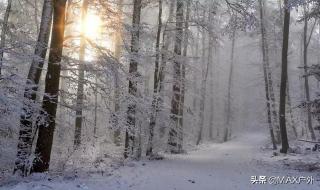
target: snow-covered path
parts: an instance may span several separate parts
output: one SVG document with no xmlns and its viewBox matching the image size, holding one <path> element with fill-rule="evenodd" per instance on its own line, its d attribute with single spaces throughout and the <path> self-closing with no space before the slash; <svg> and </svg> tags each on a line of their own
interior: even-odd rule
<svg viewBox="0 0 320 190">
<path fill-rule="evenodd" d="M 271 185 L 267 184 L 263 185 L 252 185 L 250 180 L 252 176 L 311 176 L 315 173 L 301 173 L 294 170 L 287 170 L 280 166 L 269 163 L 259 161 L 263 155 L 260 148 L 265 142 L 265 138 L 259 133 L 251 133 L 244 136 L 237 136 L 234 140 L 224 144 L 203 145 L 199 150 L 191 152 L 185 155 L 180 155 L 170 156 L 163 161 L 139 162 L 129 166 L 123 167 L 116 171 L 110 176 L 103 176 L 99 175 L 87 177 L 83 177 L 72 180 L 55 179 L 50 181 L 38 180 L 40 181 L 26 181 L 14 185 L 2 187 L 2 189 L 19 190 L 25 189 L 32 190 L 48 189 L 63 190 L 78 190 L 82 189 L 95 190 L 114 190 L 118 189 L 123 190 L 202 190 L 230 190 L 237 189 L 241 190 L 272 189 L 294 189 L 311 190 L 320 189 L 319 182 L 316 177 L 315 184 L 311 185 L 302 184 L 290 185 Z"/>
</svg>

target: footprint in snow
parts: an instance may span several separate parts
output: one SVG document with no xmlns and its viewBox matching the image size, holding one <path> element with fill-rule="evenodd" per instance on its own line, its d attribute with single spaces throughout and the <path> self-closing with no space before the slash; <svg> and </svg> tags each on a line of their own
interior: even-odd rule
<svg viewBox="0 0 320 190">
<path fill-rule="evenodd" d="M 79 184 L 78 183 L 77 188 L 88 190 L 86 189 L 90 189 L 84 184 Z"/>
</svg>

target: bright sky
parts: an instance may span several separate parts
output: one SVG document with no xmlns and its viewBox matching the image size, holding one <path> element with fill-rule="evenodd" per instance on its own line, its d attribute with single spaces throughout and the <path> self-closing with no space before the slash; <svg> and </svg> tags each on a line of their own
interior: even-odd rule
<svg viewBox="0 0 320 190">
<path fill-rule="evenodd" d="M 100 36 L 101 32 L 101 26 L 102 28 L 101 20 L 97 15 L 91 14 L 89 13 L 85 21 L 85 31 L 86 37 L 92 39 L 90 40 L 94 40 L 96 39 Z"/>
</svg>

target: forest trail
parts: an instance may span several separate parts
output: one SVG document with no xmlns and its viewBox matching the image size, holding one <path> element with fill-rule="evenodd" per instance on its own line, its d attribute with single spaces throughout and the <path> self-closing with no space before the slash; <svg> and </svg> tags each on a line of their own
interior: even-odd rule
<svg viewBox="0 0 320 190">
<path fill-rule="evenodd" d="M 313 173 L 299 173 L 294 170 L 287 170 L 278 165 L 274 165 L 261 161 L 261 158 L 267 154 L 259 149 L 265 144 L 267 139 L 263 133 L 250 133 L 236 136 L 232 141 L 222 144 L 208 144 L 200 146 L 198 150 L 193 151 L 183 155 L 177 155 L 167 156 L 165 160 L 159 161 L 145 162 L 144 161 L 133 163 L 114 171 L 111 176 L 103 176 L 99 175 L 87 177 L 83 177 L 71 180 L 31 181 L 21 182 L 10 187 L 2 187 L 2 189 L 18 190 L 22 190 L 26 189 L 31 190 L 47 189 L 62 190 L 79 190 L 83 189 L 94 190 L 172 190 L 230 190 L 237 189 L 241 190 L 272 189 L 293 189 L 306 190 L 319 189 L 319 184 L 317 179 L 313 185 L 299 184 L 301 185 L 271 185 L 267 184 L 261 185 L 255 184 L 251 184 L 251 176 L 311 176 Z"/>
</svg>

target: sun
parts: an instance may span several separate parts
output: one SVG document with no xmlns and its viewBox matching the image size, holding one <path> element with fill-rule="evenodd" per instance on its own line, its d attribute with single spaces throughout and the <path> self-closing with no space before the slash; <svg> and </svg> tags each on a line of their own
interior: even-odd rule
<svg viewBox="0 0 320 190">
<path fill-rule="evenodd" d="M 102 21 L 100 16 L 96 13 L 94 12 L 88 11 L 86 17 L 82 23 L 80 19 L 80 23 L 77 25 L 77 29 L 78 27 L 81 34 L 82 33 L 85 38 L 96 44 L 109 50 L 113 50 L 113 42 L 108 34 L 108 30 L 104 27 L 104 21 Z M 91 52 L 87 51 L 87 54 L 91 54 L 93 57 L 93 52 Z M 85 56 L 88 57 L 88 56 L 89 55 Z"/>
<path fill-rule="evenodd" d="M 101 28 L 102 26 L 100 17 L 94 14 L 90 14 L 90 13 L 86 16 L 85 23 L 85 36 L 88 38 L 93 40 L 98 38 L 101 32 Z"/>
</svg>

